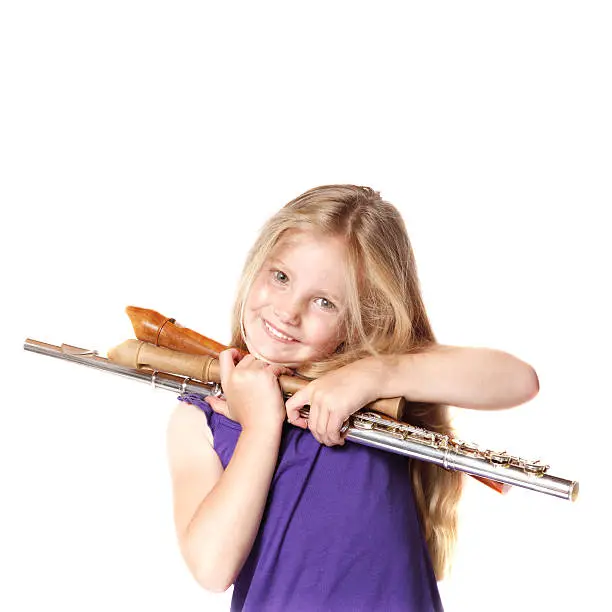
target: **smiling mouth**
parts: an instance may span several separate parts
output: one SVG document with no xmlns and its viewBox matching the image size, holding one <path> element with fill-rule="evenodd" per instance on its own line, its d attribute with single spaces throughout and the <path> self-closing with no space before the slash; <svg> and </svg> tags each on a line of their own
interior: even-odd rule
<svg viewBox="0 0 612 612">
<path fill-rule="evenodd" d="M 264 328 L 269 335 L 273 338 L 282 342 L 289 343 L 294 343 L 299 341 L 281 332 L 272 326 L 264 319 L 262 319 Z"/>
</svg>

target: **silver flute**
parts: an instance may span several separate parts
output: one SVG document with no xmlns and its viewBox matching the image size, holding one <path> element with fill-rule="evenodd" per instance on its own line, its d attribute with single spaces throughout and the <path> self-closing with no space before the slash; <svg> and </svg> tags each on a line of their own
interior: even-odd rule
<svg viewBox="0 0 612 612">
<path fill-rule="evenodd" d="M 556 477 L 548 473 L 549 466 L 537 461 L 531 461 L 499 451 L 481 449 L 477 445 L 401 422 L 371 411 L 358 411 L 349 417 L 342 430 L 346 439 L 367 446 L 436 464 L 448 470 L 455 470 L 509 485 L 517 486 L 572 501 L 578 498 L 579 482 Z M 219 383 L 202 381 L 161 371 L 129 367 L 116 363 L 98 355 L 97 351 L 80 348 L 65 344 L 57 346 L 26 338 L 24 350 L 69 361 L 144 382 L 158 388 L 180 393 L 194 393 L 218 396 L 222 391 Z M 300 412 L 303 417 L 308 417 L 308 408 L 303 408 Z"/>
</svg>

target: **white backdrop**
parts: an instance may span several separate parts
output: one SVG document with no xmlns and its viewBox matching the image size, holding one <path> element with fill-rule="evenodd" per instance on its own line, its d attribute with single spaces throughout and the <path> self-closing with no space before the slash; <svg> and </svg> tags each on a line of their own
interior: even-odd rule
<svg viewBox="0 0 612 612">
<path fill-rule="evenodd" d="M 220 341 L 227 342 L 230 306 L 246 252 L 264 221 L 288 200 L 315 185 L 347 182 L 373 186 L 402 210 L 413 242 L 426 305 L 440 343 L 502 348 L 535 366 L 542 390 L 532 402 L 505 412 L 458 411 L 456 423 L 463 438 L 549 462 L 552 474 L 581 481 L 581 498 L 574 504 L 517 488 L 504 498 L 475 482 L 466 486 L 454 573 L 440 587 L 447 611 L 595 609 L 605 589 L 604 561 L 610 548 L 605 461 L 610 420 L 609 226 L 611 153 L 610 16 L 603 2 L 320 3 L 174 2 L 6 2 L 0 15 L 2 156 L 3 390 L 0 435 L 1 496 L 0 608 L 11 612 L 49 607 L 70 610 L 225 610 L 231 594 L 208 595 L 192 579 L 175 545 L 164 430 L 175 401 L 171 393 L 23 351 L 25 337 L 105 351 L 134 334 L 123 309 L 130 304 L 154 309 Z"/>
</svg>

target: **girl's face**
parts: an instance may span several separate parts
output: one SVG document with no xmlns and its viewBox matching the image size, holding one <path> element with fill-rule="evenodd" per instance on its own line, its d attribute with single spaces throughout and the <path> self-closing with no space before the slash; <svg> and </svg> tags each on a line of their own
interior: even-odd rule
<svg viewBox="0 0 612 612">
<path fill-rule="evenodd" d="M 345 246 L 341 238 L 323 236 L 311 231 L 290 230 L 283 235 L 264 264 L 253 284 L 245 304 L 243 321 L 248 351 L 271 362 L 296 367 L 306 362 L 319 360 L 330 355 L 343 340 L 343 322 L 346 305 L 345 272 Z"/>
</svg>

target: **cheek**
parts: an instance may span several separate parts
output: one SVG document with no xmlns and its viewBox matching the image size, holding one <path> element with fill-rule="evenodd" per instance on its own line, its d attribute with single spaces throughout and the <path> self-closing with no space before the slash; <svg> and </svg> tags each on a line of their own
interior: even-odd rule
<svg viewBox="0 0 612 612">
<path fill-rule="evenodd" d="M 338 323 L 334 320 L 319 319 L 312 322 L 311 335 L 314 344 L 322 350 L 329 351 L 335 350 L 342 340 Z"/>
<path fill-rule="evenodd" d="M 269 298 L 269 291 L 265 284 L 257 280 L 252 287 L 246 302 L 245 311 L 250 312 L 255 311 L 265 304 Z"/>
</svg>

